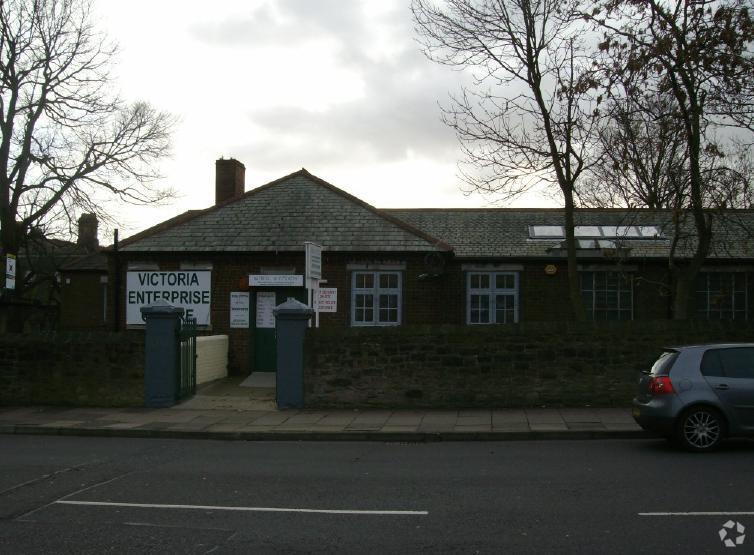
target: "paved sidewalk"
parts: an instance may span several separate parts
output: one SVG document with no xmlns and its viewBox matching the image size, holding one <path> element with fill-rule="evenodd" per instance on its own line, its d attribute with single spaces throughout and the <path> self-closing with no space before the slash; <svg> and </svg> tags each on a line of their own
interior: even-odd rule
<svg viewBox="0 0 754 555">
<path fill-rule="evenodd" d="M 193 408 L 190 401 L 179 406 L 163 409 L 136 408 L 128 409 L 42 407 L 0 408 L 0 433 L 13 434 L 85 435 L 106 436 L 259 440 L 356 440 L 401 441 L 631 438 L 648 436 L 634 422 L 629 409 L 512 409 L 490 410 L 281 410 L 230 410 L 217 407 L 206 409 Z"/>
</svg>

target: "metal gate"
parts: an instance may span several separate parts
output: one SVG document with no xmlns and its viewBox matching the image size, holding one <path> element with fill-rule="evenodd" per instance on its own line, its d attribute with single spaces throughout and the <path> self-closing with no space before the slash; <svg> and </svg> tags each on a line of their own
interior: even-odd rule
<svg viewBox="0 0 754 555">
<path fill-rule="evenodd" d="M 179 351 L 176 386 L 176 399 L 181 400 L 195 394 L 196 388 L 196 318 L 181 318 L 178 334 L 178 347 Z"/>
</svg>

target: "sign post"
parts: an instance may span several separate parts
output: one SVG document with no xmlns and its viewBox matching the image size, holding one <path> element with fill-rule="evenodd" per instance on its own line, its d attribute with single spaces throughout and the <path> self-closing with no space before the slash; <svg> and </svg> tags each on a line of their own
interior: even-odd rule
<svg viewBox="0 0 754 555">
<path fill-rule="evenodd" d="M 318 293 L 322 270 L 322 246 L 308 241 L 304 243 L 305 249 L 305 268 L 307 295 L 309 307 L 313 308 L 315 312 L 315 327 L 319 328 Z"/>
</svg>

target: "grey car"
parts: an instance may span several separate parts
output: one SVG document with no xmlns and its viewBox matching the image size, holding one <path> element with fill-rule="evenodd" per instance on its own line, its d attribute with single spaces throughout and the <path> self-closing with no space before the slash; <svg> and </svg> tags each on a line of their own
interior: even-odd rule
<svg viewBox="0 0 754 555">
<path fill-rule="evenodd" d="M 643 372 L 639 384 L 639 393 L 633 402 L 633 417 L 642 428 L 658 433 L 675 441 L 686 449 L 694 451 L 709 451 L 717 447 L 722 439 L 729 436 L 741 436 L 754 435 L 754 343 L 685 346 L 665 349 L 649 371 Z"/>
</svg>

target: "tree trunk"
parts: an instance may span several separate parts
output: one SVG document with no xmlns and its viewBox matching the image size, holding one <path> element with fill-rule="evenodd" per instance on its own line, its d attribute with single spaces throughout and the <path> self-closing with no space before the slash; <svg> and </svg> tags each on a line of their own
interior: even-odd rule
<svg viewBox="0 0 754 555">
<path fill-rule="evenodd" d="M 576 249 L 576 243 L 574 225 L 574 205 L 572 195 L 565 194 L 565 229 L 567 253 L 567 268 L 569 291 L 569 295 L 575 320 L 580 321 L 586 321 L 586 316 L 582 300 L 577 266 Z"/>
</svg>

